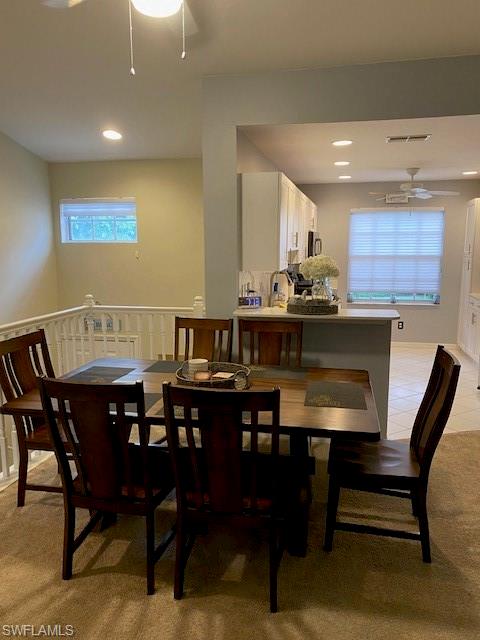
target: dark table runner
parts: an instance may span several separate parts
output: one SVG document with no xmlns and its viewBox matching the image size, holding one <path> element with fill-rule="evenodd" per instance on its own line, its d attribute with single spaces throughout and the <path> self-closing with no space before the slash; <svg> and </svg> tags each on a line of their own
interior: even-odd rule
<svg viewBox="0 0 480 640">
<path fill-rule="evenodd" d="M 332 382 L 321 381 L 308 384 L 304 403 L 306 406 L 325 407 L 331 407 L 366 410 L 367 406 L 365 400 L 363 389 L 361 385 L 354 383 Z"/>
<path fill-rule="evenodd" d="M 68 381 L 91 383 L 108 384 L 126 375 L 135 369 L 133 368 L 108 367 L 98 366 L 93 366 L 68 378 Z"/>
<path fill-rule="evenodd" d="M 145 368 L 145 372 L 152 373 L 175 373 L 181 365 L 181 363 L 177 361 L 167 361 L 159 360 L 146 369 Z"/>
</svg>

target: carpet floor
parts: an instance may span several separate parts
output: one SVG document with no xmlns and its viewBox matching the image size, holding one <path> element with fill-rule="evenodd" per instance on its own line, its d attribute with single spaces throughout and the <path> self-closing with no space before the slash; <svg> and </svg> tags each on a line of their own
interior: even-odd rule
<svg viewBox="0 0 480 640">
<path fill-rule="evenodd" d="M 34 625 L 37 632 L 42 625 L 73 625 L 76 638 L 191 640 L 243 639 L 308 640 L 398 640 L 416 638 L 424 640 L 479 640 L 480 632 L 480 431 L 445 435 L 437 451 L 430 478 L 429 506 L 433 564 L 423 564 L 418 542 L 336 532 L 332 554 L 322 552 L 326 490 L 326 442 L 315 445 L 317 462 L 307 558 L 284 556 L 279 573 L 279 613 L 273 615 L 268 612 L 268 572 L 267 549 L 263 536 L 215 529 L 197 540 L 187 567 L 184 600 L 174 602 L 172 592 L 174 543 L 156 565 L 156 594 L 147 598 L 144 559 L 144 524 L 141 518 L 121 517 L 116 525 L 103 532 L 93 532 L 75 555 L 73 578 L 67 582 L 61 580 L 61 558 L 63 527 L 63 508 L 61 495 L 28 492 L 26 507 L 16 509 L 16 484 L 0 493 L 0 635 L 13 634 L 5 625 Z M 375 514 L 394 522 L 412 521 L 407 501 L 344 491 L 340 512 L 354 518 L 364 509 L 369 521 L 377 520 Z M 157 529 L 160 534 L 174 518 L 174 503 L 157 510 Z M 56 474 L 56 464 L 51 459 L 31 472 L 37 481 L 46 481 Z"/>
</svg>

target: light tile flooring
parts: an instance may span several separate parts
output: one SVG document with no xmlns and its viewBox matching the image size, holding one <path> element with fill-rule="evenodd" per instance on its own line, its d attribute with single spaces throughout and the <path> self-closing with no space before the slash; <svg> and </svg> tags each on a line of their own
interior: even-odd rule
<svg viewBox="0 0 480 640">
<path fill-rule="evenodd" d="M 410 344 L 404 346 L 400 343 L 394 343 L 391 350 L 388 437 L 393 439 L 410 437 L 415 416 L 427 384 L 436 349 L 436 345 L 419 344 L 414 346 Z M 478 365 L 458 348 L 447 347 L 459 360 L 461 364 L 460 376 L 455 399 L 446 428 L 444 433 L 475 430 L 480 430 L 480 390 L 477 390 L 478 378 Z"/>
</svg>

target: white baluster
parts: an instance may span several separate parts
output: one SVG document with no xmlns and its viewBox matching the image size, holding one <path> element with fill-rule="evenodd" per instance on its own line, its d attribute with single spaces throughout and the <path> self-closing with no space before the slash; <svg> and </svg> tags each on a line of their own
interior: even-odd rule
<svg viewBox="0 0 480 640">
<path fill-rule="evenodd" d="M 10 471 L 8 461 L 8 445 L 6 435 L 6 422 L 4 414 L 0 414 L 0 458 L 1 464 L 2 478 L 4 481 L 10 476 Z M 5 401 L 5 399 L 2 391 L 0 389 L 0 401 L 2 405 Z"/>
<path fill-rule="evenodd" d="M 13 459 L 13 468 L 14 472 L 17 472 L 19 468 L 19 453 L 17 433 L 16 430 L 15 425 L 12 421 L 11 436 L 12 455 Z"/>
</svg>

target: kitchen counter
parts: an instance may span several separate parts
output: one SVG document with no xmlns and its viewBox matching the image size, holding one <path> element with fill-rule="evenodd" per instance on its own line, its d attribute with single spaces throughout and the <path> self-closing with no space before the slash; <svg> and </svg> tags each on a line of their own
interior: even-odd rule
<svg viewBox="0 0 480 640">
<path fill-rule="evenodd" d="M 244 319 L 249 318 L 257 320 L 299 320 L 304 321 L 302 351 L 302 363 L 306 366 L 368 370 L 377 408 L 382 438 L 387 436 L 389 376 L 391 333 L 391 322 L 401 317 L 397 311 L 388 309 L 354 308 L 340 309 L 337 315 L 304 315 L 292 314 L 279 307 L 263 307 L 259 309 L 238 308 L 233 315 Z"/>
<path fill-rule="evenodd" d="M 401 317 L 396 310 L 351 308 L 339 310 L 338 314 L 324 315 L 302 315 L 289 313 L 286 309 L 278 307 L 262 307 L 257 309 L 243 308 L 239 308 L 234 312 L 234 316 L 249 318 L 247 317 L 270 319 L 299 319 L 314 322 L 338 322 L 347 323 L 368 322 L 366 323 L 378 322 L 383 323 L 392 321 Z"/>
</svg>

